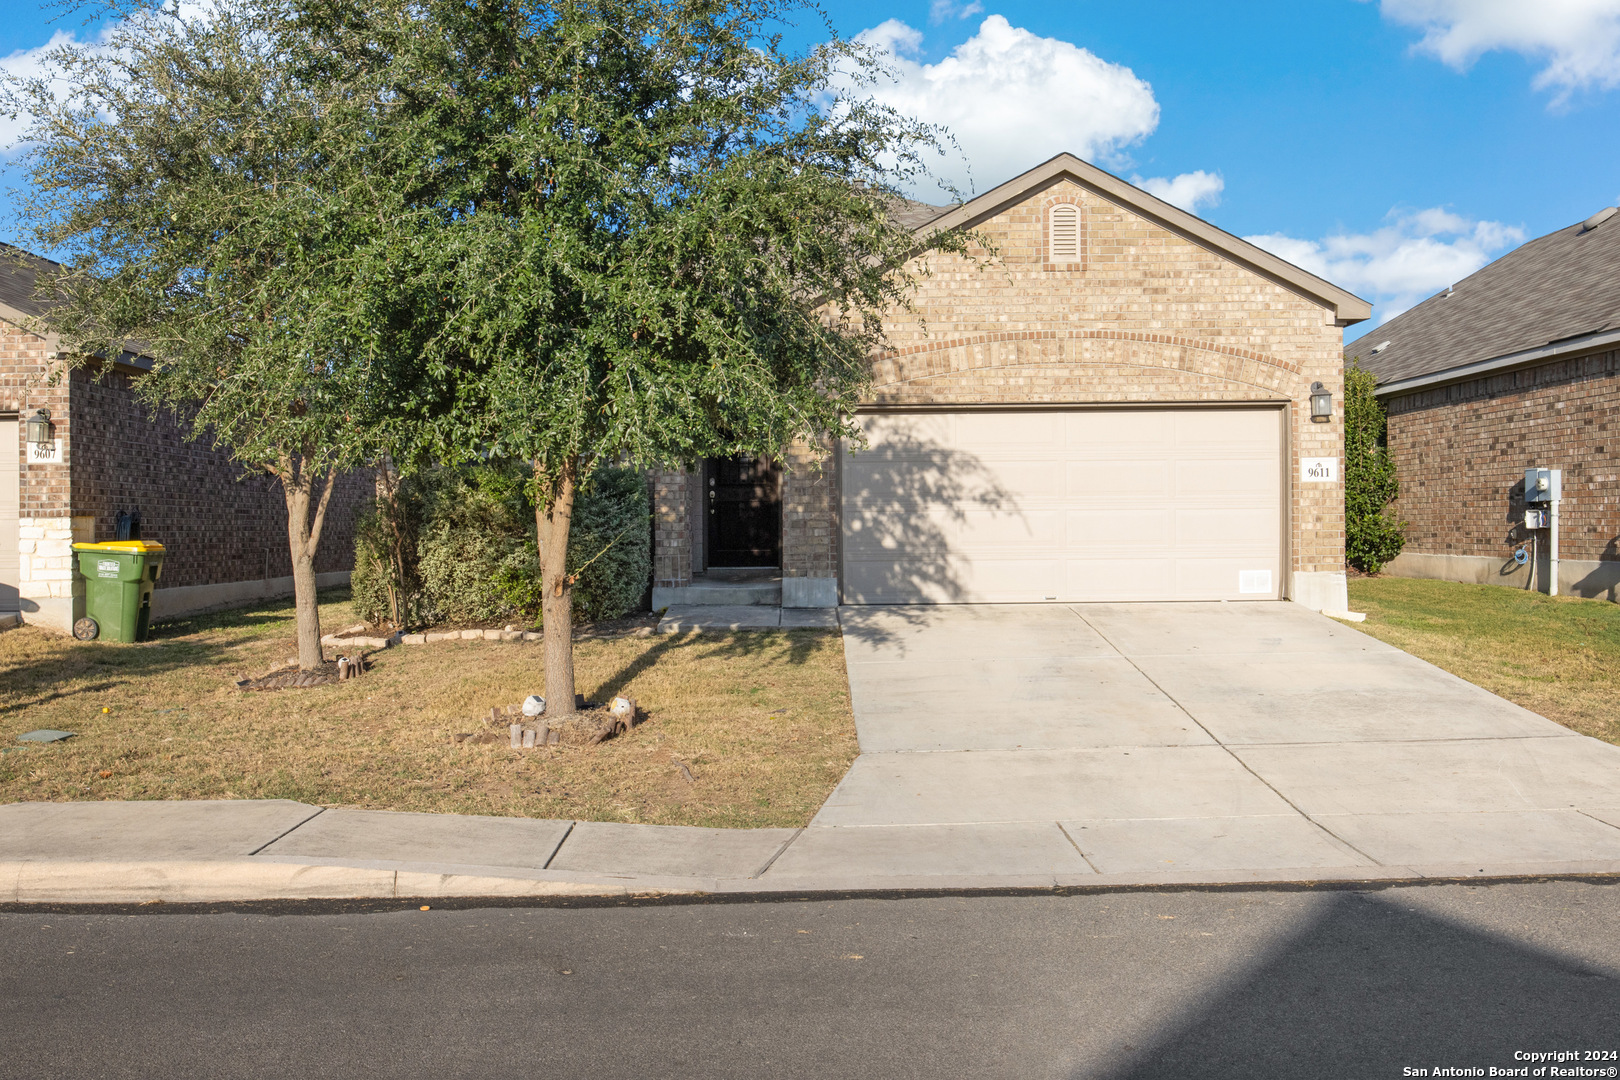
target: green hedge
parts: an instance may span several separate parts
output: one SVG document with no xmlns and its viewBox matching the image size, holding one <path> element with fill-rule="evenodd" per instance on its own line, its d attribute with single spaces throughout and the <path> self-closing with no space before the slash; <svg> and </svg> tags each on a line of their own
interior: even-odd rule
<svg viewBox="0 0 1620 1080">
<path fill-rule="evenodd" d="M 531 475 L 527 467 L 503 464 L 431 471 L 402 482 L 391 505 L 380 503 L 357 527 L 356 564 L 352 592 L 358 613 L 374 621 L 389 621 L 391 546 L 397 533 L 408 533 L 405 580 L 392 583 L 395 590 L 408 598 L 406 623 L 415 625 L 451 622 L 535 621 L 540 615 L 541 585 L 537 553 Z M 600 468 L 589 478 L 576 502 L 570 537 L 569 569 L 578 576 L 574 588 L 574 618 L 589 621 L 617 617 L 641 605 L 650 575 L 650 509 L 643 474 L 630 468 Z"/>
<path fill-rule="evenodd" d="M 1344 407 L 1345 411 L 1344 467 L 1346 526 L 1346 558 L 1350 565 L 1367 573 L 1376 573 L 1399 554 L 1404 545 L 1404 524 L 1385 516 L 1385 510 L 1398 495 L 1399 485 L 1395 465 L 1386 445 L 1387 418 L 1383 405 L 1375 398 L 1376 378 L 1353 361 L 1345 375 Z"/>
</svg>

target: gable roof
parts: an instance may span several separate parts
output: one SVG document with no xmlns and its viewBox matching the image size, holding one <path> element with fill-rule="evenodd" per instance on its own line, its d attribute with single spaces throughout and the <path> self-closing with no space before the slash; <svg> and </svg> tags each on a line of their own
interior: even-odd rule
<svg viewBox="0 0 1620 1080">
<path fill-rule="evenodd" d="M 29 317 L 41 315 L 44 309 L 35 296 L 36 285 L 39 277 L 60 269 L 60 264 L 0 241 L 0 304 L 20 315 Z"/>
<path fill-rule="evenodd" d="M 1620 213 L 1598 222 L 1599 214 L 1585 221 L 1527 242 L 1454 285 L 1452 289 L 1428 299 L 1346 346 L 1345 354 L 1379 377 L 1381 394 L 1475 376 L 1483 371 L 1543 361 L 1558 355 L 1603 344 L 1606 333 L 1620 330 Z M 1370 349 L 1386 341 L 1390 343 L 1374 355 Z"/>
<path fill-rule="evenodd" d="M 38 281 L 63 268 L 61 264 L 0 241 L 0 317 L 26 326 L 46 311 L 46 305 L 40 302 L 37 293 Z M 142 370 L 149 370 L 152 366 L 149 347 L 138 340 L 126 340 L 124 350 L 115 359 L 116 363 Z M 55 335 L 47 331 L 46 340 L 55 348 Z"/>
<path fill-rule="evenodd" d="M 1134 212 L 1179 235 L 1333 311 L 1337 325 L 1345 326 L 1370 318 L 1372 305 L 1347 291 L 1201 219 L 1073 155 L 1065 152 L 965 203 L 952 207 L 927 207 L 923 204 L 911 204 L 903 218 L 919 236 L 941 229 L 970 228 L 997 213 L 1062 180 L 1068 180 Z M 924 210 L 936 211 L 925 217 Z"/>
</svg>

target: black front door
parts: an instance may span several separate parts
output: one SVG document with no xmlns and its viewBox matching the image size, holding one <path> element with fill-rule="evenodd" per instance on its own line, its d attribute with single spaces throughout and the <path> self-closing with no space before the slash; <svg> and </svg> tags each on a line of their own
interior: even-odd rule
<svg viewBox="0 0 1620 1080">
<path fill-rule="evenodd" d="M 706 564 L 710 567 L 775 567 L 780 565 L 780 533 L 781 523 L 779 469 L 765 459 L 745 458 L 709 459 L 706 470 L 707 534 Z"/>
</svg>

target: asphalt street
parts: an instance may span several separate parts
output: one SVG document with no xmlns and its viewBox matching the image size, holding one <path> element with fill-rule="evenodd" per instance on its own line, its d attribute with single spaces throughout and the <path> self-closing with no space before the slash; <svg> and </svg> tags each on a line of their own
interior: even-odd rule
<svg viewBox="0 0 1620 1080">
<path fill-rule="evenodd" d="M 571 1077 L 991 1077 L 1134 1078 L 1403 1077 L 1403 1069 L 1516 1067 L 1515 1053 L 1620 1051 L 1620 880 L 1561 881 L 1344 889 L 1267 889 L 553 907 L 283 906 L 195 913 L 162 906 L 84 914 L 61 909 L 0 910 L 0 1077 L 56 1077 Z M 1613 1058 L 1576 1063 L 1615 1076 Z"/>
</svg>

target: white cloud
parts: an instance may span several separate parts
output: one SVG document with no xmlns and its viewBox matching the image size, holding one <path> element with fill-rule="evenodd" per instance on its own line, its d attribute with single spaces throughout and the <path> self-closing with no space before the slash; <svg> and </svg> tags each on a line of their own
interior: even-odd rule
<svg viewBox="0 0 1620 1080">
<path fill-rule="evenodd" d="M 34 78 L 46 73 L 48 56 L 62 45 L 80 44 L 72 33 L 59 30 L 44 44 L 35 48 L 16 51 L 0 59 L 0 76 L 22 78 Z M 23 115 L 13 117 L 7 113 L 0 111 L 0 154 L 13 150 L 31 121 L 30 117 Z"/>
<path fill-rule="evenodd" d="M 966 19 L 983 12 L 983 5 L 977 0 L 972 0 L 964 5 L 956 3 L 955 0 L 933 0 L 930 9 L 930 24 L 938 24 L 952 18 L 959 19 Z"/>
<path fill-rule="evenodd" d="M 1532 81 L 1535 88 L 1555 90 L 1555 103 L 1561 103 L 1577 90 L 1592 88 L 1609 89 L 1620 84 L 1620 0 L 1425 0 L 1381 0 L 1381 12 L 1389 20 L 1419 29 L 1424 35 L 1415 47 L 1462 71 L 1487 51 L 1508 50 L 1545 64 Z"/>
<path fill-rule="evenodd" d="M 1088 159 L 1107 158 L 1150 134 L 1157 126 L 1160 111 L 1150 86 L 1126 67 L 1106 61 L 1073 44 L 1012 27 L 1004 17 L 992 14 L 982 22 L 975 34 L 934 65 L 914 59 L 922 43 L 922 32 L 892 19 L 857 36 L 860 41 L 888 53 L 895 80 L 869 88 L 866 93 L 906 114 L 949 129 L 964 153 L 939 162 L 935 172 L 965 192 L 986 190 L 1065 150 Z"/>
<path fill-rule="evenodd" d="M 1224 189 L 1224 179 L 1217 173 L 1197 170 L 1170 178 L 1155 177 L 1149 178 L 1133 177 L 1132 182 L 1149 193 L 1179 208 L 1195 213 L 1202 207 L 1212 207 L 1219 204 L 1221 194 Z"/>
<path fill-rule="evenodd" d="M 1443 208 L 1391 211 L 1384 227 L 1365 234 L 1339 233 L 1314 242 L 1278 234 L 1254 235 L 1244 239 L 1373 302 L 1376 324 L 1389 320 L 1421 300 L 1472 274 L 1501 252 L 1524 241 L 1524 230 L 1498 222 L 1470 220 Z"/>
</svg>

